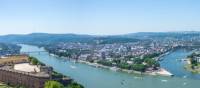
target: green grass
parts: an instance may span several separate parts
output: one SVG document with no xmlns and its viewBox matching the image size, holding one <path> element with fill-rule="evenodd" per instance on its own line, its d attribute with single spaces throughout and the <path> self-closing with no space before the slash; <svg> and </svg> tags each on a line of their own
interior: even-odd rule
<svg viewBox="0 0 200 88">
<path fill-rule="evenodd" d="M 13 88 L 9 86 L 4 84 L 0 83 L 0 88 Z"/>
</svg>

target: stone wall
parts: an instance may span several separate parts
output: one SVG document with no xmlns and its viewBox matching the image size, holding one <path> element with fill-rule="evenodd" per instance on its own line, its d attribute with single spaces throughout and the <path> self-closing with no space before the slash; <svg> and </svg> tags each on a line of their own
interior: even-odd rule
<svg viewBox="0 0 200 88">
<path fill-rule="evenodd" d="M 45 81 L 49 80 L 51 78 L 49 77 L 39 77 L 31 75 L 29 75 L 26 73 L 24 73 L 13 71 L 2 69 L 0 69 L 0 81 L 1 81 L 7 84 L 17 86 L 15 85 L 23 86 L 27 88 L 44 88 Z"/>
</svg>

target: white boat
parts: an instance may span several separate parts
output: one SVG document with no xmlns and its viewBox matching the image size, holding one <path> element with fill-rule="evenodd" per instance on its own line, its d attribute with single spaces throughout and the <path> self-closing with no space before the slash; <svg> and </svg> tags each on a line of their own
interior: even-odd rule
<svg viewBox="0 0 200 88">
<path fill-rule="evenodd" d="M 76 69 L 77 67 L 72 65 L 70 66 L 72 69 Z"/>
<path fill-rule="evenodd" d="M 160 80 L 163 82 L 167 82 L 169 80 Z"/>
<path fill-rule="evenodd" d="M 183 85 L 187 85 L 186 81 L 185 83 L 184 81 Z"/>
<path fill-rule="evenodd" d="M 55 54 L 50 54 L 50 56 L 55 56 Z"/>
</svg>

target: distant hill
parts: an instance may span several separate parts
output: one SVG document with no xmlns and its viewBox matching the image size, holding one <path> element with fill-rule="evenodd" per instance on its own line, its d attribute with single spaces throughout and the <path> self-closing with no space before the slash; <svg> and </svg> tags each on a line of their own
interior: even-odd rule
<svg viewBox="0 0 200 88">
<path fill-rule="evenodd" d="M 144 39 L 162 39 L 169 38 L 184 39 L 191 39 L 193 37 L 198 37 L 200 36 L 200 32 L 196 31 L 184 31 L 182 32 L 143 32 L 133 33 L 122 35 L 120 35 L 127 38 L 131 38 Z"/>
<path fill-rule="evenodd" d="M 46 44 L 62 42 L 72 42 L 89 43 L 96 43 L 103 44 L 120 43 L 124 43 L 141 41 L 150 40 L 163 40 L 172 38 L 175 39 L 189 40 L 193 39 L 195 40 L 200 39 L 200 32 L 190 31 L 192 32 L 144 32 L 132 33 L 123 35 L 107 36 L 97 36 L 87 35 L 69 34 L 56 34 L 40 33 L 36 33 L 21 35 L 16 35 L 14 34 L 10 35 L 0 36 L 0 42 L 9 43 L 20 43 L 37 44 Z"/>
<path fill-rule="evenodd" d="M 85 35 L 69 34 L 56 34 L 40 33 L 31 33 L 33 34 L 19 35 L 10 35 L 0 36 L 0 42 L 11 43 L 20 43 L 37 44 L 45 44 L 61 42 L 72 42 L 89 43 L 94 43 L 98 42 L 102 44 L 111 43 L 118 43 L 135 42 L 140 40 L 132 38 L 127 38 L 119 36 L 97 36 Z"/>
</svg>

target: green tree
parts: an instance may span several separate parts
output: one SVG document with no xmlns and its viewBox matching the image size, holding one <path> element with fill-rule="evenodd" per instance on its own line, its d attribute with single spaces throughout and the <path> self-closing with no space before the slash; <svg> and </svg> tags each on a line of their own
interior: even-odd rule
<svg viewBox="0 0 200 88">
<path fill-rule="evenodd" d="M 37 58 L 34 57 L 30 57 L 28 58 L 30 62 L 34 65 L 35 65 L 39 64 L 39 60 L 38 62 Z"/>
<path fill-rule="evenodd" d="M 193 66 L 197 66 L 198 64 L 197 60 L 196 60 L 192 58 L 191 57 L 190 61 Z"/>
<path fill-rule="evenodd" d="M 152 67 L 157 68 L 155 67 L 160 67 L 160 64 L 155 60 L 150 58 L 146 58 L 145 61 L 146 62 L 148 67 Z"/>
<path fill-rule="evenodd" d="M 85 88 L 83 86 L 75 82 L 74 82 L 70 84 L 67 88 Z"/>
<path fill-rule="evenodd" d="M 130 69 L 130 65 L 126 63 L 120 63 L 116 65 L 118 66 L 117 67 L 124 69 Z"/>
<path fill-rule="evenodd" d="M 38 64 L 38 60 L 36 59 L 32 59 L 32 63 L 33 65 L 37 65 Z"/>
<path fill-rule="evenodd" d="M 96 63 L 101 64 L 107 66 L 113 66 L 111 61 L 101 60 Z"/>
<path fill-rule="evenodd" d="M 44 88 L 64 88 L 64 86 L 60 83 L 56 81 L 47 81 L 45 84 Z"/>
<path fill-rule="evenodd" d="M 146 68 L 146 66 L 142 64 L 133 64 L 131 67 L 132 70 L 141 71 L 139 72 L 144 72 Z"/>
<path fill-rule="evenodd" d="M 134 58 L 133 61 L 135 64 L 142 64 L 143 63 L 143 59 L 139 58 Z"/>
</svg>

